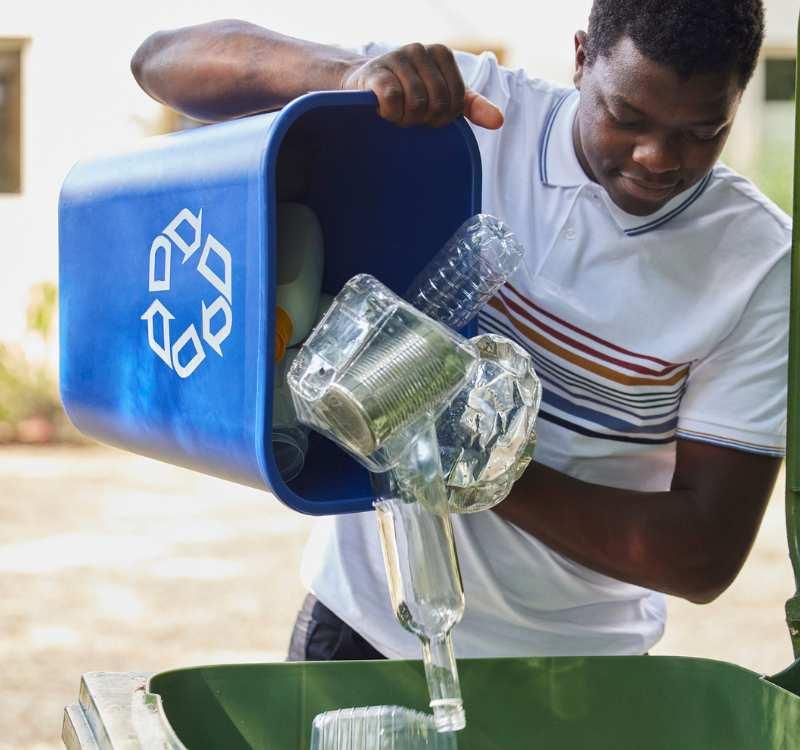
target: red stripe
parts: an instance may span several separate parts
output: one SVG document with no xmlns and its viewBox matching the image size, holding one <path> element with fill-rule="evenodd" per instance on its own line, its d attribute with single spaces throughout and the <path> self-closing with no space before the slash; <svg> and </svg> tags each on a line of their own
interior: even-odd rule
<svg viewBox="0 0 800 750">
<path fill-rule="evenodd" d="M 553 338 L 563 342 L 578 350 L 591 355 L 606 362 L 614 364 L 630 371 L 645 375 L 660 377 L 668 375 L 680 365 L 674 365 L 660 370 L 656 370 L 615 358 L 590 347 L 575 340 L 541 322 L 516 302 L 510 299 L 501 288 L 500 295 L 506 304 L 522 316 Z"/>
<path fill-rule="evenodd" d="M 661 372 L 666 373 L 678 367 L 684 366 L 689 363 L 673 363 L 651 356 L 641 354 L 627 350 L 581 329 L 574 325 L 561 319 L 545 310 L 523 295 L 514 287 L 509 283 L 505 284 L 528 305 L 547 317 L 585 337 L 614 350 L 627 355 L 648 360 L 663 365 L 667 368 Z"/>
</svg>

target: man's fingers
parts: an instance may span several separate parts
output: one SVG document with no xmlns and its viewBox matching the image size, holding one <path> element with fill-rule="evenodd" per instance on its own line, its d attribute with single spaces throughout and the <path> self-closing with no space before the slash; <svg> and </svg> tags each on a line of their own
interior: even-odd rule
<svg viewBox="0 0 800 750">
<path fill-rule="evenodd" d="M 404 113 L 400 124 L 407 126 L 422 124 L 426 119 L 429 106 L 429 91 L 415 64 L 402 54 L 392 61 L 391 69 L 402 85 L 404 97 Z"/>
<path fill-rule="evenodd" d="M 345 82 L 345 87 L 360 88 L 374 91 L 378 97 L 380 117 L 403 126 L 426 124 L 433 126 L 445 125 L 463 114 L 474 124 L 489 129 L 499 128 L 503 123 L 503 113 L 485 97 L 465 87 L 453 53 L 443 45 L 436 44 L 427 46 L 415 43 L 378 57 L 354 71 Z"/>
<path fill-rule="evenodd" d="M 465 102 L 465 88 L 461 74 L 451 50 L 443 44 L 433 44 L 427 48 L 430 55 L 436 63 L 448 89 L 450 104 L 449 110 L 444 119 L 445 124 L 464 114 Z"/>
<path fill-rule="evenodd" d="M 476 125 L 489 129 L 496 129 L 502 126 L 504 117 L 500 109 L 490 101 L 483 96 L 471 90 L 466 90 L 464 101 L 465 104 L 464 113 L 467 118 Z"/>
<path fill-rule="evenodd" d="M 391 122 L 398 124 L 402 122 L 405 112 L 405 98 L 403 85 L 393 71 L 385 67 L 379 67 L 371 73 L 369 87 L 377 95 L 379 104 L 378 111 L 381 117 Z"/>
<path fill-rule="evenodd" d="M 425 123 L 434 126 L 444 124 L 452 119 L 449 115 L 451 108 L 451 94 L 444 76 L 436 60 L 428 48 L 420 44 L 410 46 L 409 53 L 412 61 L 427 91 L 427 110 L 423 119 Z"/>
</svg>

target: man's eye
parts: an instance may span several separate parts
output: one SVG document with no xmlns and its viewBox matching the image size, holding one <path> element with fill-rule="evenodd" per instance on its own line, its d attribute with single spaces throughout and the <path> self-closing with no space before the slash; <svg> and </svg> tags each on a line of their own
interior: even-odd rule
<svg viewBox="0 0 800 750">
<path fill-rule="evenodd" d="M 704 131 L 691 131 L 691 136 L 696 140 L 704 142 L 710 142 L 718 139 L 724 130 L 719 130 L 714 132 Z"/>
<path fill-rule="evenodd" d="M 624 129 L 633 129 L 637 128 L 641 126 L 641 122 L 637 120 L 628 120 L 614 116 L 613 114 L 609 112 L 609 116 L 615 126 Z"/>
</svg>

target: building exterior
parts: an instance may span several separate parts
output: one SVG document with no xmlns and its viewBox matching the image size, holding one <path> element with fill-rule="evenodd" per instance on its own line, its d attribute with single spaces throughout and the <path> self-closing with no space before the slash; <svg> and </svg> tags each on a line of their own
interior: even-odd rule
<svg viewBox="0 0 800 750">
<path fill-rule="evenodd" d="M 489 17 L 486 4 L 471 0 L 413 0 L 389 5 L 356 0 L 335 3 L 295 4 L 267 4 L 253 0 L 231 0 L 223 7 L 210 1 L 115 3 L 85 0 L 67 4 L 35 0 L 6 7 L 0 29 L 0 224 L 5 262 L 0 289 L 0 342 L 25 340 L 25 314 L 31 286 L 41 281 L 57 281 L 57 203 L 60 184 L 73 162 L 94 153 L 123 148 L 139 139 L 170 127 L 167 112 L 138 89 L 129 71 L 129 59 L 140 42 L 153 30 L 197 23 L 224 16 L 244 18 L 292 35 L 349 46 L 365 40 L 443 42 L 472 49 L 491 48 L 500 51 L 507 66 L 523 67 L 532 75 L 569 84 L 573 60 L 572 33 L 585 27 L 591 0 L 566 0 L 548 5 L 544 13 L 539 4 L 501 0 L 493 5 L 494 13 Z M 797 6 L 788 0 L 768 0 L 768 33 L 763 62 L 749 92 L 728 151 L 733 166 L 748 172 L 759 159 L 773 102 L 766 99 L 767 82 L 778 94 L 794 59 Z M 777 117 L 781 148 L 791 148 L 791 103 L 780 102 L 783 114 Z M 114 248 L 108 248 L 108 257 L 97 262 L 112 262 Z"/>
</svg>

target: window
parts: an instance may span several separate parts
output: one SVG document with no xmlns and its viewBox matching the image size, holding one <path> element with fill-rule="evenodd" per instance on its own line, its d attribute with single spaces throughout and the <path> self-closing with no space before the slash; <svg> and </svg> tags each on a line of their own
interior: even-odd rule
<svg viewBox="0 0 800 750">
<path fill-rule="evenodd" d="M 21 193 L 21 58 L 23 41 L 0 39 L 0 193 Z"/>
<path fill-rule="evenodd" d="M 767 57 L 765 61 L 765 97 L 767 101 L 786 101 L 794 99 L 795 87 L 795 59 L 783 57 Z"/>
</svg>

